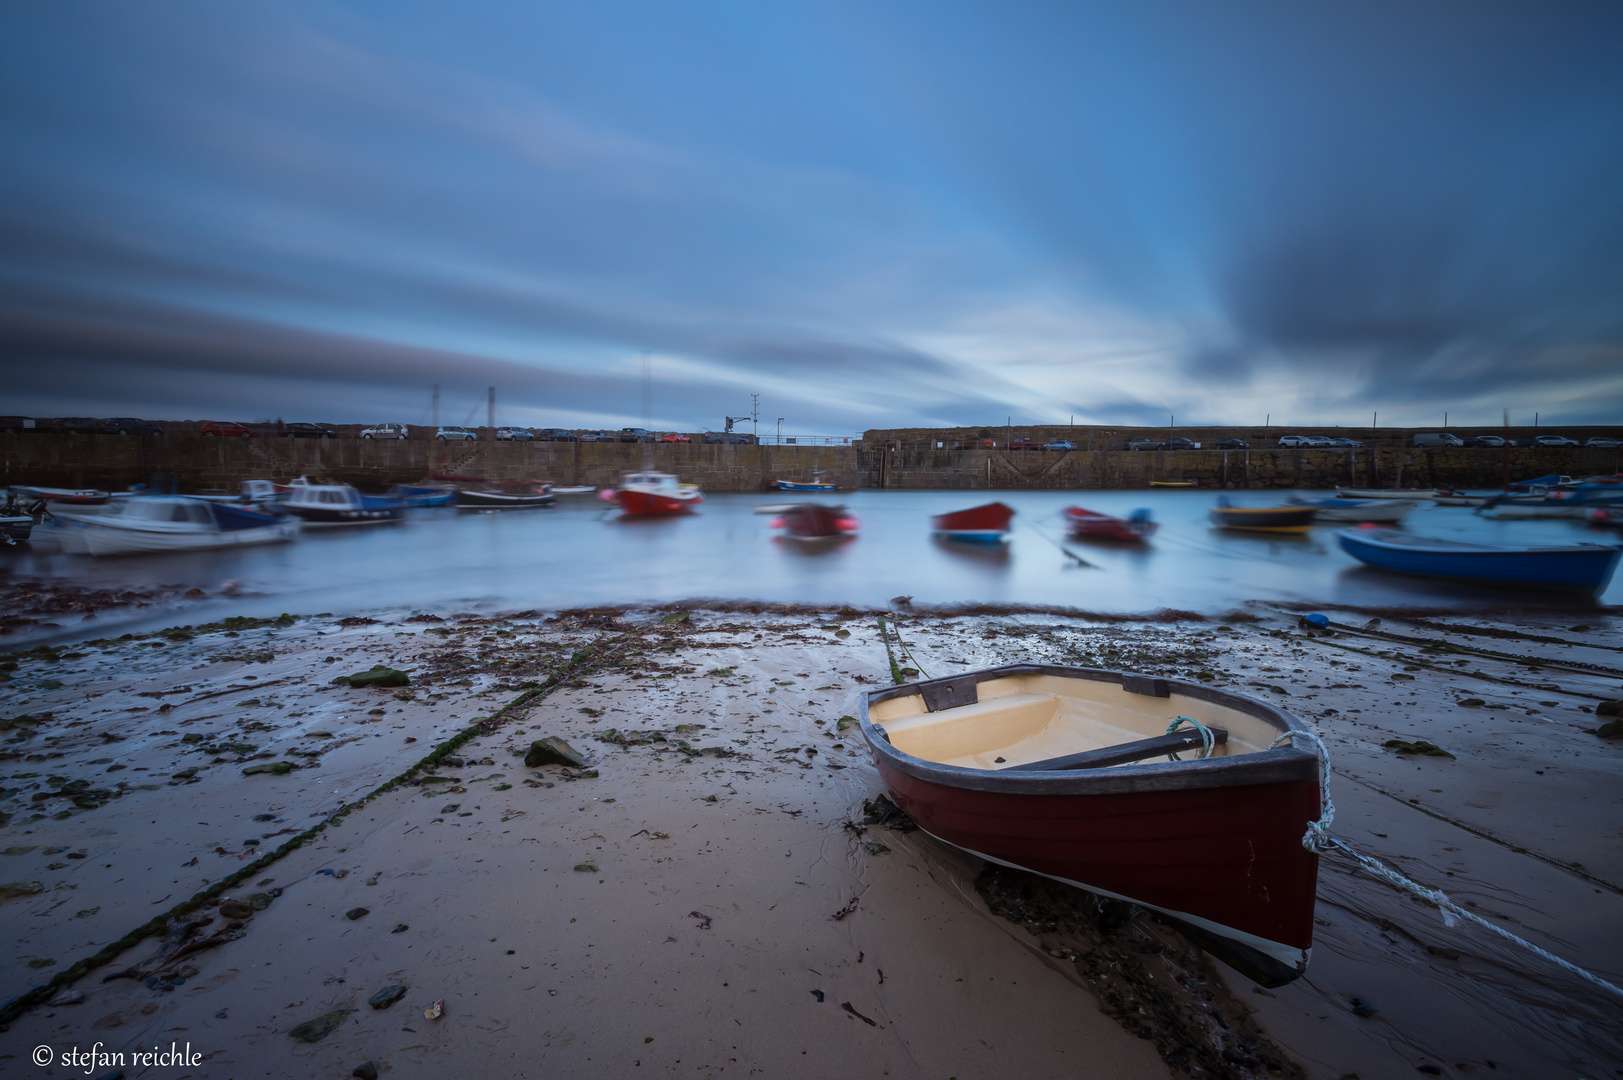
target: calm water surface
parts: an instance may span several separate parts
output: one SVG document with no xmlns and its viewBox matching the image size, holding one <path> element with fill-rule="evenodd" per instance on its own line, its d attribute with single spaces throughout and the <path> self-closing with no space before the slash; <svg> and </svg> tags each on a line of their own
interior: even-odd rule
<svg viewBox="0 0 1623 1080">
<path fill-rule="evenodd" d="M 814 552 L 778 538 L 756 505 L 787 501 L 787 494 L 710 495 L 695 514 L 673 519 L 625 519 L 593 498 L 564 498 L 550 510 L 464 513 L 448 508 L 411 511 L 404 525 L 304 532 L 295 543 L 231 552 L 98 559 L 19 551 L 4 556 L 16 571 L 93 584 L 192 584 L 212 593 L 235 581 L 242 595 L 217 603 L 235 613 L 342 612 L 387 607 L 545 608 L 717 598 L 881 605 L 900 594 L 918 603 L 992 602 L 1059 605 L 1100 612 L 1138 612 L 1169 608 L 1218 613 L 1255 600 L 1378 606 L 1470 607 L 1553 603 L 1583 609 L 1591 600 L 1518 591 L 1502 592 L 1390 575 L 1364 568 L 1339 550 L 1334 534 L 1343 524 L 1319 526 L 1303 537 L 1273 537 L 1213 530 L 1206 520 L 1215 492 L 856 492 L 838 496 L 862 521 L 857 537 Z M 1501 543 L 1618 542 L 1618 534 L 1575 521 L 1490 521 L 1465 508 L 1425 506 L 1409 515 L 1405 528 L 1417 534 Z M 1162 526 L 1150 545 L 1130 546 L 1065 539 L 1060 510 L 1073 502 L 1114 515 L 1148 506 Z M 931 538 L 928 516 L 995 499 L 1016 507 L 1014 533 L 1007 546 L 964 545 Z M 1240 493 L 1237 503 L 1277 505 L 1275 495 Z M 1622 579 L 1609 587 L 1600 602 L 1623 603 Z M 1090 564 L 1078 565 L 1060 543 Z"/>
</svg>

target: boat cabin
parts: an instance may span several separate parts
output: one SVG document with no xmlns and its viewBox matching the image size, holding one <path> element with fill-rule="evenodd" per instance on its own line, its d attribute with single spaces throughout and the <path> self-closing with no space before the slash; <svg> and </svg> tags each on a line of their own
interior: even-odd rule
<svg viewBox="0 0 1623 1080">
<path fill-rule="evenodd" d="M 306 482 L 297 482 L 283 500 L 288 507 L 298 509 L 302 508 L 327 510 L 362 509 L 363 505 L 360 493 L 350 485 L 322 485 Z"/>
<path fill-rule="evenodd" d="M 624 486 L 646 489 L 657 489 L 664 490 L 673 495 L 680 493 L 681 486 L 676 475 L 650 471 L 625 474 Z"/>
</svg>

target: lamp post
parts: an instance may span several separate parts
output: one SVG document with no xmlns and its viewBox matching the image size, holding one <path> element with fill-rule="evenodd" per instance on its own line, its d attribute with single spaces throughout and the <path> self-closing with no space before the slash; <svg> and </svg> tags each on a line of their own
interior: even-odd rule
<svg viewBox="0 0 1623 1080">
<path fill-rule="evenodd" d="M 777 445 L 782 446 L 782 441 L 781 426 L 784 418 L 780 417 L 777 420 Z"/>
</svg>

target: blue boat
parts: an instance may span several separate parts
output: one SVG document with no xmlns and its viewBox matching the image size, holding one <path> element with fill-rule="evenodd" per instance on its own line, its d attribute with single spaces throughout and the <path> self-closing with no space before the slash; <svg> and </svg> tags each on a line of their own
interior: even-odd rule
<svg viewBox="0 0 1623 1080">
<path fill-rule="evenodd" d="M 454 489 L 432 486 L 396 485 L 390 492 L 388 497 L 396 500 L 406 508 L 432 507 L 449 505 L 454 502 L 456 493 Z"/>
<path fill-rule="evenodd" d="M 1402 573 L 1501 584 L 1587 590 L 1596 594 L 1607 586 L 1623 553 L 1623 547 L 1593 544 L 1550 546 L 1504 547 L 1416 536 L 1394 530 L 1365 527 L 1336 534 L 1344 551 L 1367 565 Z"/>
<path fill-rule="evenodd" d="M 821 481 L 799 482 L 784 480 L 776 480 L 776 485 L 779 490 L 790 491 L 832 492 L 837 490 L 837 486 L 834 482 Z"/>
</svg>

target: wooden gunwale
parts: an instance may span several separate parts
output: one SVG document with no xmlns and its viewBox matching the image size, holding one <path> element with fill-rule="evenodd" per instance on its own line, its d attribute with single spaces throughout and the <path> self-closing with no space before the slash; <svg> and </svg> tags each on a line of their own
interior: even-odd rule
<svg viewBox="0 0 1623 1080">
<path fill-rule="evenodd" d="M 946 765 L 917 758 L 894 747 L 870 719 L 869 704 L 922 693 L 923 689 L 972 677 L 977 683 L 1019 675 L 1047 675 L 1121 684 L 1124 671 L 1041 664 L 1014 664 L 956 675 L 948 679 L 925 680 L 863 693 L 858 702 L 858 721 L 869 747 L 891 767 L 919 779 L 968 790 L 1021 794 L 1062 795 L 1116 794 L 1172 791 L 1318 780 L 1318 758 L 1312 751 L 1288 745 L 1249 754 L 1078 771 L 990 771 Z M 1170 678 L 1165 680 L 1168 692 L 1235 709 L 1284 731 L 1309 731 L 1306 725 L 1291 713 L 1258 700 L 1220 689 Z"/>
</svg>

